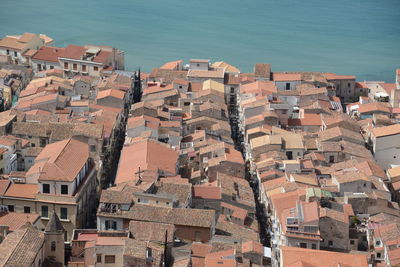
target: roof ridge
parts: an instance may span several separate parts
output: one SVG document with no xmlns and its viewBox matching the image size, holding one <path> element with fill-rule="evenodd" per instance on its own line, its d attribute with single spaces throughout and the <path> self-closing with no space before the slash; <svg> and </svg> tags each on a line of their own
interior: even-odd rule
<svg viewBox="0 0 400 267">
<path fill-rule="evenodd" d="M 70 142 L 71 142 L 72 138 L 68 138 L 70 139 L 66 139 L 59 142 L 62 142 L 66 140 L 68 140 L 62 148 L 60 152 L 58 153 L 57 154 L 56 158 L 51 162 L 58 166 L 56 162 L 59 158 L 61 155 L 65 153 L 65 149 Z"/>
</svg>

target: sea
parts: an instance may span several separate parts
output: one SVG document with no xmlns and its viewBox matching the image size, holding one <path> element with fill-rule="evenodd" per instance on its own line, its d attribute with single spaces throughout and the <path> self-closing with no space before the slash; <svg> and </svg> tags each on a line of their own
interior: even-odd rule
<svg viewBox="0 0 400 267">
<path fill-rule="evenodd" d="M 380 80 L 394 83 L 396 68 L 400 68 L 400 0 L 211 0 L 37 0 L 0 0 L 0 36 L 20 34 L 25 32 L 42 33 L 54 38 L 57 46 L 92 44 L 114 46 L 125 51 L 126 70 L 135 70 L 139 68 L 143 71 L 148 72 L 168 61 L 180 59 L 187 61 L 191 58 L 209 59 L 213 61 L 225 61 L 239 68 L 243 73 L 252 71 L 254 63 L 270 63 L 273 71 L 314 71 L 333 72 L 346 75 L 356 75 L 358 80 Z"/>
</svg>

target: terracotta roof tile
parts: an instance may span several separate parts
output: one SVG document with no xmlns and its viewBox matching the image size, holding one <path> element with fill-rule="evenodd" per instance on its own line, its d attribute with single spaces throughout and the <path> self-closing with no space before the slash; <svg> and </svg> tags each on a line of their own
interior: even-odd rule
<svg viewBox="0 0 400 267">
<path fill-rule="evenodd" d="M 39 190 L 39 188 L 37 184 L 11 184 L 8 189 L 4 195 L 6 197 L 25 198 L 34 199 Z"/>
<path fill-rule="evenodd" d="M 281 246 L 281 259 L 284 263 L 285 266 L 296 266 L 292 264 L 300 261 L 308 265 L 303 265 L 301 266 L 313 267 L 317 267 L 321 265 L 321 262 L 324 262 L 325 266 L 335 266 L 358 267 L 368 267 L 367 256 L 362 254 L 354 254 L 334 252 L 327 251 L 321 250 L 316 250 L 293 247 Z"/>
<path fill-rule="evenodd" d="M 46 181 L 73 181 L 89 159 L 89 146 L 87 144 L 72 138 L 50 144 L 47 145 L 35 159 L 35 163 L 27 173 L 40 173 L 39 180 Z"/>
<path fill-rule="evenodd" d="M 121 91 L 122 90 L 112 89 L 106 89 L 108 90 L 103 90 L 98 92 L 96 99 L 100 99 L 108 97 L 112 97 L 117 98 L 123 100 L 125 96 L 125 92 Z"/>
<path fill-rule="evenodd" d="M 376 137 L 380 137 L 393 135 L 400 134 L 400 124 L 396 124 L 394 125 L 387 126 L 376 128 L 375 128 L 372 130 L 372 134 Z"/>
<path fill-rule="evenodd" d="M 55 47 L 43 46 L 37 52 L 32 58 L 34 60 L 36 60 L 53 62 L 59 63 L 58 59 L 63 52 L 64 52 L 64 48 Z"/>
<path fill-rule="evenodd" d="M 178 153 L 164 144 L 149 140 L 145 140 L 137 143 L 125 145 L 122 150 L 115 184 L 137 179 L 135 174 L 141 167 L 141 170 L 162 170 L 171 174 L 176 174 L 176 164 L 178 156 Z"/>
<path fill-rule="evenodd" d="M 18 229 L 22 226 L 27 222 L 34 224 L 38 221 L 40 217 L 38 214 L 34 213 L 23 213 L 10 212 L 6 213 L 0 213 L 0 225 L 5 225 L 9 226 L 9 231 L 14 231 Z"/>
<path fill-rule="evenodd" d="M 43 248 L 44 240 L 44 233 L 40 232 L 36 229 L 29 223 L 27 223 L 21 227 L 17 230 L 7 235 L 5 239 L 0 246 L 0 266 L 15 267 L 25 267 L 32 266 L 32 264 L 37 257 L 39 252 Z"/>
<path fill-rule="evenodd" d="M 302 79 L 302 75 L 299 73 L 282 73 L 274 72 L 272 76 L 273 77 L 273 81 L 277 82 L 284 81 L 301 81 Z"/>
<path fill-rule="evenodd" d="M 160 69 L 161 69 L 178 70 L 181 65 L 183 64 L 183 60 L 176 60 L 178 61 L 174 61 L 168 62 L 161 66 Z"/>
<path fill-rule="evenodd" d="M 173 224 L 168 224 L 156 222 L 148 222 L 134 221 L 130 221 L 129 226 L 129 230 L 133 237 L 133 238 L 144 241 L 160 242 L 164 242 L 167 234 L 167 242 L 173 242 L 174 240 L 175 228 Z"/>
<path fill-rule="evenodd" d="M 222 195 L 221 194 L 221 188 L 216 186 L 206 185 L 196 185 L 194 186 L 193 187 L 193 196 L 194 198 L 211 199 L 221 199 Z"/>
</svg>

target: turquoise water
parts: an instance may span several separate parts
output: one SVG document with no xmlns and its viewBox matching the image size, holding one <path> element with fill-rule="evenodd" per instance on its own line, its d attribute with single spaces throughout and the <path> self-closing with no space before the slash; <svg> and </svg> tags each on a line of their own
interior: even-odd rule
<svg viewBox="0 0 400 267">
<path fill-rule="evenodd" d="M 326 71 L 356 75 L 360 79 L 394 81 L 395 68 L 400 68 L 400 0 L 336 0 L 332 1 L 316 0 L 201 0 L 96 0 L 1 0 L 0 11 L 0 35 L 28 32 L 45 33 L 54 38 L 57 46 L 64 46 L 68 44 L 94 44 L 115 46 L 125 51 L 127 69 L 134 69 L 140 66 L 143 70 L 148 71 L 166 61 L 178 59 L 201 58 L 208 58 L 214 61 L 224 60 L 240 68 L 243 72 L 250 71 L 255 62 L 271 63 L 274 71 Z"/>
</svg>

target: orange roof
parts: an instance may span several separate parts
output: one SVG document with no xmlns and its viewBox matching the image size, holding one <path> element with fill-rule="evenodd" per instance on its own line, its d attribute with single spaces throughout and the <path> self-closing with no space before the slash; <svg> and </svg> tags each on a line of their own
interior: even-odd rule
<svg viewBox="0 0 400 267">
<path fill-rule="evenodd" d="M 64 50 L 64 48 L 52 47 L 46 46 L 42 46 L 38 51 L 32 58 L 33 60 L 37 60 L 53 62 L 59 62 L 58 59 L 63 52 Z"/>
<path fill-rule="evenodd" d="M 88 144 L 72 138 L 50 144 L 48 144 L 35 159 L 35 164 L 28 170 L 27 174 L 35 173 L 39 173 L 39 180 L 50 181 L 67 181 L 72 182 L 76 177 L 86 163 L 89 157 L 89 148 Z"/>
<path fill-rule="evenodd" d="M 320 126 L 322 125 L 322 121 L 321 116 L 320 114 L 306 113 L 305 113 L 303 118 L 291 119 L 288 120 L 288 125 L 291 126 Z"/>
<path fill-rule="evenodd" d="M 259 254 L 264 254 L 264 249 L 262 244 L 258 242 L 254 241 L 249 241 L 247 242 L 243 242 L 242 245 L 242 253 L 251 252 L 255 252 Z"/>
<path fill-rule="evenodd" d="M 194 185 L 193 188 L 193 196 L 194 198 L 211 199 L 221 199 L 222 196 L 221 192 L 221 188 L 216 186 L 206 185 Z"/>
<path fill-rule="evenodd" d="M 38 185 L 36 184 L 11 184 L 10 186 L 4 195 L 6 197 L 25 198 L 34 199 L 36 194 L 38 193 Z"/>
<path fill-rule="evenodd" d="M 387 93 L 388 94 L 390 95 L 392 91 L 397 89 L 396 84 L 394 83 L 379 83 L 379 84 Z"/>
<path fill-rule="evenodd" d="M 273 81 L 301 81 L 302 79 L 302 75 L 299 73 L 280 73 L 274 72 L 272 78 L 273 76 Z"/>
<path fill-rule="evenodd" d="M 263 92 L 268 93 L 276 93 L 277 91 L 277 89 L 274 83 L 269 81 L 257 81 L 249 83 L 240 86 L 240 93 L 244 94 L 249 93 L 259 93 L 260 95 L 264 95 Z"/>
<path fill-rule="evenodd" d="M 388 251 L 388 255 L 390 262 L 391 265 L 394 266 L 399 266 L 400 264 L 400 248 L 396 248 Z"/>
<path fill-rule="evenodd" d="M 26 223 L 29 222 L 33 224 L 41 217 L 37 214 L 33 213 L 21 213 L 9 212 L 4 214 L 0 214 L 0 225 L 5 225 L 9 226 L 9 231 L 14 231 L 18 229 Z"/>
<path fill-rule="evenodd" d="M 218 267 L 222 266 L 227 267 L 235 267 L 237 266 L 236 261 L 236 254 L 234 249 L 230 249 L 228 250 L 220 251 L 212 253 L 207 254 L 205 258 L 205 262 L 204 267 Z"/>
<path fill-rule="evenodd" d="M 248 213 L 247 210 L 240 208 L 236 206 L 234 206 L 225 202 L 221 202 L 221 207 L 234 211 L 233 212 L 231 215 L 233 217 L 239 218 L 243 220 L 246 218 Z"/>
<path fill-rule="evenodd" d="M 10 184 L 10 181 L 5 179 L 3 180 L 2 178 L 0 181 L 0 196 L 1 196 L 5 193 L 8 188 Z"/>
<path fill-rule="evenodd" d="M 167 69 L 174 70 L 178 70 L 179 66 L 182 65 L 183 61 L 184 60 L 176 60 L 178 61 L 174 61 L 168 62 L 161 66 L 160 69 Z"/>
<path fill-rule="evenodd" d="M 367 256 L 362 254 L 354 254 L 334 252 L 319 250 L 307 249 L 295 247 L 281 246 L 281 258 L 283 266 L 290 267 L 299 266 L 316 267 L 321 266 L 322 261 L 325 266 L 335 266 L 358 267 L 368 267 Z M 298 265 L 298 263 L 302 263 L 302 265 Z"/>
<path fill-rule="evenodd" d="M 193 256 L 204 257 L 212 250 L 212 244 L 196 243 L 197 242 L 193 243 L 191 249 L 191 253 Z"/>
<path fill-rule="evenodd" d="M 60 53 L 59 57 L 63 58 L 80 60 L 83 55 L 84 55 L 86 50 L 83 46 L 69 45 Z"/>
<path fill-rule="evenodd" d="M 365 82 L 356 82 L 355 85 L 356 88 L 367 88 L 368 90 L 368 88 Z"/>
<path fill-rule="evenodd" d="M 165 144 L 147 139 L 136 143 L 125 145 L 122 150 L 115 182 L 117 184 L 128 181 L 132 181 L 136 180 L 135 172 L 138 172 L 139 168 L 142 170 L 162 170 L 169 173 L 174 174 L 176 173 L 176 164 L 178 156 L 178 152 L 170 148 Z"/>
<path fill-rule="evenodd" d="M 358 112 L 360 113 L 379 112 L 391 113 L 391 111 L 389 105 L 382 102 L 372 102 L 374 103 L 360 104 L 359 105 Z"/>
<path fill-rule="evenodd" d="M 375 128 L 372 130 L 372 134 L 376 137 L 380 137 L 393 135 L 400 134 L 400 124 L 395 124 L 393 125 L 385 126 L 383 127 Z"/>
<path fill-rule="evenodd" d="M 326 79 L 329 80 L 341 80 L 346 79 L 344 80 L 349 79 L 356 79 L 356 76 L 342 75 L 338 75 L 334 73 L 326 73 L 324 74 Z"/>
<path fill-rule="evenodd" d="M 345 213 L 340 212 L 332 209 L 325 208 L 321 208 L 320 211 L 320 217 L 328 217 L 334 220 L 342 222 L 346 224 L 349 224 L 349 215 Z"/>
<path fill-rule="evenodd" d="M 58 95 L 59 94 L 55 93 L 53 94 L 49 94 L 42 96 L 36 97 L 31 101 L 31 105 L 38 104 L 51 101 L 57 101 Z"/>
<path fill-rule="evenodd" d="M 157 93 L 165 91 L 173 90 L 174 89 L 172 84 L 167 84 L 169 85 L 155 86 L 149 86 L 143 90 L 143 95 L 154 94 L 152 93 Z"/>
<path fill-rule="evenodd" d="M 126 93 L 120 90 L 114 89 L 106 89 L 108 90 L 103 90 L 98 92 L 96 99 L 101 99 L 106 97 L 110 97 L 110 96 L 115 98 L 124 99 Z"/>
</svg>

